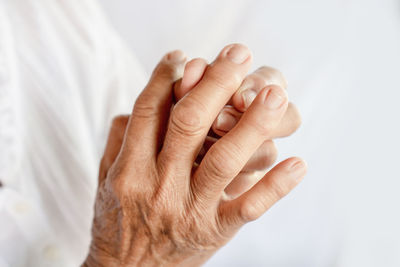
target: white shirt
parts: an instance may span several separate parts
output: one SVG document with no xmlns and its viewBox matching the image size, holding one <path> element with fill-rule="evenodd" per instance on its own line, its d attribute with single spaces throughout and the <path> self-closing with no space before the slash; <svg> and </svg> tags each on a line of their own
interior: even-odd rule
<svg viewBox="0 0 400 267">
<path fill-rule="evenodd" d="M 0 0 L 0 176 L 3 186 L 0 191 L 0 266 L 79 266 L 85 257 L 90 239 L 90 231 L 99 160 L 104 147 L 110 121 L 115 114 L 130 112 L 137 93 L 143 88 L 145 80 L 142 68 L 107 23 L 96 2 L 89 0 L 58 1 L 46 0 Z"/>
<path fill-rule="evenodd" d="M 303 183 L 259 220 L 243 228 L 235 238 L 208 262 L 206 266 L 341 266 L 400 266 L 400 230 L 398 158 L 400 129 L 398 121 L 399 108 L 400 32 L 399 6 L 396 0 L 282 1 L 182 1 L 103 1 L 115 24 L 139 59 L 134 58 L 109 26 L 95 2 L 90 0 L 0 0 L 0 177 L 4 185 L 0 190 L 0 266 L 78 266 L 84 259 L 89 241 L 98 164 L 111 116 L 120 113 L 129 113 L 135 97 L 143 87 L 145 80 L 139 61 L 143 63 L 145 72 L 149 73 L 162 55 L 168 50 L 181 48 L 191 56 L 206 56 L 210 61 L 222 46 L 230 42 L 244 42 L 254 51 L 255 67 L 264 63 L 281 69 L 289 81 L 289 96 L 299 107 L 303 116 L 303 126 L 293 137 L 279 142 L 281 159 L 292 155 L 303 156 L 309 163 L 309 173 Z"/>
</svg>

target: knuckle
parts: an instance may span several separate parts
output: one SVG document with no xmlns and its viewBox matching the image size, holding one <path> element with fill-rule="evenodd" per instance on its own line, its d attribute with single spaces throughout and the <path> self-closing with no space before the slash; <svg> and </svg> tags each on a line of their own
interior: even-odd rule
<svg viewBox="0 0 400 267">
<path fill-rule="evenodd" d="M 208 178 L 213 177 L 213 179 L 219 180 L 222 178 L 226 178 L 227 174 L 227 168 L 224 168 L 224 167 L 218 159 L 218 157 L 215 157 L 213 154 L 213 157 L 209 159 L 205 159 L 205 165 L 204 167 L 206 171 Z"/>
<path fill-rule="evenodd" d="M 242 152 L 238 145 L 229 141 L 225 141 L 223 144 L 223 139 L 219 139 L 220 146 L 212 146 L 207 153 L 205 159 L 205 167 L 209 173 L 211 173 L 214 177 L 221 178 L 233 177 L 236 175 L 238 167 L 242 165 L 242 161 L 241 158 Z"/>
<path fill-rule="evenodd" d="M 111 176 L 109 180 L 108 181 L 113 192 L 118 196 L 124 196 L 130 194 L 130 187 L 127 183 L 127 179 L 125 179 L 125 176 L 124 171 L 120 170 L 119 170 L 117 175 L 115 171 L 115 170 L 116 169 L 112 167 L 109 171 L 111 172 L 110 174 Z"/>
<path fill-rule="evenodd" d="M 246 80 L 252 84 L 256 85 L 258 88 L 262 88 L 266 86 L 267 86 L 267 79 L 263 76 L 257 73 L 252 73 L 246 77 Z"/>
<path fill-rule="evenodd" d="M 272 199 L 274 203 L 288 194 L 289 190 L 288 186 L 281 182 L 275 181 L 269 185 L 271 190 L 270 191 L 272 194 Z"/>
<path fill-rule="evenodd" d="M 260 75 L 270 84 L 276 83 L 285 88 L 287 87 L 287 82 L 282 72 L 277 69 L 273 68 L 274 67 L 266 66 L 264 65 L 257 69 L 256 73 Z"/>
<path fill-rule="evenodd" d="M 271 122 L 262 120 L 260 118 L 256 118 L 254 119 L 248 120 L 244 120 L 243 122 L 245 125 L 247 127 L 254 130 L 257 133 L 261 136 L 262 136 L 266 139 L 268 139 L 272 132 L 274 127 Z"/>
<path fill-rule="evenodd" d="M 109 169 L 107 175 L 107 180 L 108 186 L 114 194 L 120 197 L 136 195 L 141 194 L 146 194 L 150 193 L 154 189 L 154 185 L 149 181 L 140 181 L 140 186 L 138 187 L 138 182 L 141 178 L 138 177 L 145 177 L 149 175 L 147 168 L 146 163 L 140 163 L 143 168 L 142 170 L 132 170 L 131 163 L 129 165 L 130 159 L 121 158 L 113 163 Z M 132 177 L 136 177 L 136 179 L 132 179 Z"/>
<path fill-rule="evenodd" d="M 172 111 L 171 115 L 170 126 L 169 128 L 174 131 L 181 135 L 190 136 L 195 136 L 199 135 L 203 133 L 205 128 L 203 121 L 203 117 L 200 112 L 206 110 L 199 102 L 195 101 L 191 98 L 186 98 L 185 101 L 179 102 Z"/>
<path fill-rule="evenodd" d="M 262 214 L 262 212 L 260 212 L 260 207 L 254 203 L 248 201 L 244 201 L 240 206 L 239 211 L 239 217 L 245 222 L 250 222 L 255 220 L 259 218 Z"/>
<path fill-rule="evenodd" d="M 156 109 L 153 104 L 152 97 L 145 94 L 141 94 L 138 98 L 135 104 L 132 112 L 132 116 L 136 118 L 150 119 L 155 117 L 158 115 Z"/>
<path fill-rule="evenodd" d="M 206 60 L 202 58 L 195 58 L 191 60 L 185 65 L 185 69 L 188 69 L 204 65 L 207 65 L 208 64 Z"/>
<path fill-rule="evenodd" d="M 209 70 L 206 74 L 205 78 L 211 83 L 218 89 L 222 91 L 232 92 L 230 91 L 235 90 L 236 90 L 239 84 L 241 83 L 242 79 L 241 75 L 236 71 L 233 69 L 228 67 L 228 66 L 215 65 L 211 67 L 210 68 Z"/>
</svg>

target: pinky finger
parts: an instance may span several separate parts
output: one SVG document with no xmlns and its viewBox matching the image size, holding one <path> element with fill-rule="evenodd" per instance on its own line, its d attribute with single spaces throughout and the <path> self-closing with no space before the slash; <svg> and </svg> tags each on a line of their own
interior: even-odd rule
<svg viewBox="0 0 400 267">
<path fill-rule="evenodd" d="M 256 220 L 278 201 L 285 196 L 300 182 L 307 172 L 307 165 L 302 159 L 294 157 L 286 160 L 280 163 L 272 169 L 257 183 L 249 190 L 236 199 L 226 202 L 225 202 L 222 215 L 226 217 L 225 219 L 230 225 L 234 222 L 239 223 L 239 226 L 250 221 Z"/>
</svg>

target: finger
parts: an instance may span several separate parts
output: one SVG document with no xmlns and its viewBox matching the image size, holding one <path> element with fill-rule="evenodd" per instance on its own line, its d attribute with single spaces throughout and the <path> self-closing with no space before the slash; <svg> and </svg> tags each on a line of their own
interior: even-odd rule
<svg viewBox="0 0 400 267">
<path fill-rule="evenodd" d="M 218 141 L 218 139 L 212 136 L 206 136 L 205 140 L 201 148 L 201 149 L 198 154 L 195 162 L 199 164 L 202 160 L 207 152 L 211 147 L 213 145 Z"/>
<path fill-rule="evenodd" d="M 99 185 L 106 177 L 109 169 L 115 160 L 120 150 L 123 140 L 125 132 L 129 119 L 129 115 L 122 115 L 114 118 L 110 129 L 106 146 L 105 151 L 101 160 L 99 174 Z"/>
<path fill-rule="evenodd" d="M 212 125 L 212 130 L 219 136 L 223 136 L 232 129 L 234 128 L 239 121 L 243 114 L 243 113 L 239 111 L 232 106 L 225 106 L 220 112 L 215 120 Z"/>
<path fill-rule="evenodd" d="M 178 101 L 186 95 L 189 91 L 195 87 L 202 78 L 206 70 L 208 65 L 207 61 L 201 58 L 196 58 L 186 63 L 183 76 L 179 87 L 177 86 L 174 91 L 176 100 Z"/>
<path fill-rule="evenodd" d="M 231 200 L 236 198 L 248 190 L 253 186 L 262 178 L 264 174 L 262 172 L 258 172 L 254 171 L 255 172 L 240 172 L 225 189 L 224 191 L 225 195 L 224 199 L 229 199 Z"/>
<path fill-rule="evenodd" d="M 302 122 L 301 116 L 300 113 L 297 108 L 296 105 L 290 102 L 288 106 L 287 110 L 281 122 L 275 130 L 274 134 L 274 138 L 277 138 L 289 136 L 293 134 L 300 126 Z"/>
<path fill-rule="evenodd" d="M 260 179 L 261 179 L 267 169 L 272 166 L 276 159 L 278 154 L 277 149 L 273 141 L 269 140 L 263 143 L 252 156 L 241 171 L 229 184 L 225 189 L 225 193 L 232 199 L 237 197 L 249 189 Z"/>
<path fill-rule="evenodd" d="M 247 47 L 237 44 L 227 46 L 223 49 L 215 61 L 209 66 L 200 82 L 182 99 L 177 103 L 172 111 L 167 132 L 162 150 L 159 156 L 159 162 L 166 163 L 176 166 L 191 168 L 211 125 L 218 113 L 227 102 L 238 87 L 249 69 L 251 61 L 251 54 Z M 172 156 L 173 160 L 170 160 Z"/>
<path fill-rule="evenodd" d="M 243 168 L 241 172 L 247 172 L 260 171 L 265 170 L 273 165 L 276 160 L 278 155 L 278 151 L 275 144 L 273 140 L 265 140 L 261 145 L 251 157 Z M 196 160 L 199 164 L 207 152 L 211 147 L 213 145 L 219 140 L 209 136 L 207 136 L 202 148 Z"/>
<path fill-rule="evenodd" d="M 186 57 L 182 51 L 177 50 L 169 53 L 164 56 L 153 72 L 149 82 L 136 101 L 128 125 L 126 137 L 126 143 L 124 143 L 123 150 L 128 155 L 136 154 L 145 161 L 157 154 L 161 146 L 165 129 L 167 123 L 172 101 L 172 88 L 175 81 L 182 76 L 183 69 L 186 59 Z M 132 153 L 133 149 L 136 153 Z"/>
<path fill-rule="evenodd" d="M 259 92 L 264 88 L 269 85 L 277 85 L 284 89 L 288 88 L 287 87 L 287 82 L 283 75 L 280 71 L 268 66 L 262 66 L 254 72 L 246 77 L 243 81 L 239 88 L 232 97 L 232 105 L 238 110 L 243 112 L 249 107 L 251 103 Z"/>
<path fill-rule="evenodd" d="M 230 198 L 234 198 L 246 191 L 258 181 L 263 175 L 264 171 L 273 165 L 277 158 L 278 154 L 277 148 L 272 140 L 268 140 L 263 143 L 251 157 L 243 168 L 240 172 L 229 184 L 225 189 L 225 192 Z M 197 166 L 201 161 L 202 159 L 213 144 L 215 144 L 218 139 L 209 136 L 208 135 L 196 160 Z"/>
<path fill-rule="evenodd" d="M 265 170 L 273 165 L 276 160 L 278 155 L 278 151 L 275 144 L 272 140 L 267 140 L 262 143 L 261 146 L 258 147 L 256 151 L 247 162 L 245 166 L 244 166 L 242 170 L 243 172 L 247 172 L 260 171 Z"/>
<path fill-rule="evenodd" d="M 269 86 L 261 91 L 235 127 L 212 146 L 203 159 L 197 171 L 193 180 L 195 189 L 200 195 L 218 197 L 222 191 L 242 169 L 260 145 L 266 140 L 271 139 L 272 130 L 277 126 L 282 118 L 287 108 L 288 102 L 286 92 L 281 88 L 277 86 Z"/>
<path fill-rule="evenodd" d="M 236 199 L 225 203 L 221 209 L 225 211 L 222 214 L 224 221 L 231 222 L 229 223 L 235 222 L 239 224 L 238 226 L 258 218 L 268 210 L 273 205 L 279 200 L 288 194 L 303 178 L 308 170 L 306 164 L 302 159 L 294 157 L 281 162 L 270 171 L 258 182 L 249 190 Z"/>
<path fill-rule="evenodd" d="M 278 125 L 271 134 L 272 138 L 286 137 L 292 134 L 300 127 L 301 123 L 301 117 L 299 111 L 293 103 L 289 102 L 288 107 L 282 119 Z M 212 129 L 216 134 L 220 136 L 224 136 L 228 132 L 237 124 L 241 117 L 243 113 L 238 111 L 234 107 L 230 106 L 225 106 L 221 111 L 212 125 Z"/>
</svg>

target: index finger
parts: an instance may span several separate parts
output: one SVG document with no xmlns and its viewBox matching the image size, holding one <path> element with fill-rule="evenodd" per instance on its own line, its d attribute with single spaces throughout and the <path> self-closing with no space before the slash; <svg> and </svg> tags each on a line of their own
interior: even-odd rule
<svg viewBox="0 0 400 267">
<path fill-rule="evenodd" d="M 203 77 L 193 89 L 182 99 L 178 102 L 172 111 L 162 151 L 160 152 L 159 159 L 163 162 L 169 162 L 169 164 L 174 164 L 191 168 L 202 144 L 216 116 L 238 88 L 250 67 L 252 58 L 250 50 L 243 45 L 237 44 L 233 44 L 225 47 L 214 62 L 208 66 Z M 164 159 L 174 157 L 174 161 L 169 161 Z"/>
</svg>

